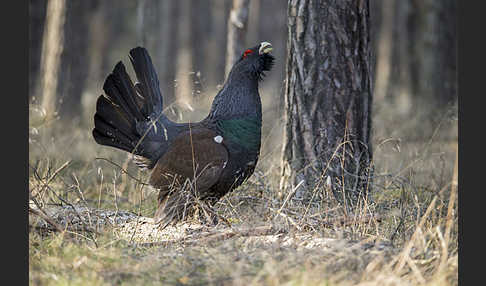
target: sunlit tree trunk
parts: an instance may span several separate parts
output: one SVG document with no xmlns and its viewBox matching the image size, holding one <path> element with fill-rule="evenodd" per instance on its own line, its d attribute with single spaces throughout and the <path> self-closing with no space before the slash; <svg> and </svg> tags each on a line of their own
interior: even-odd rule
<svg viewBox="0 0 486 286">
<path fill-rule="evenodd" d="M 288 7 L 288 19 L 287 72 L 285 94 L 286 123 L 284 133 L 281 188 L 287 191 L 300 185 L 297 189 L 295 198 L 307 200 L 314 194 L 320 195 L 325 188 L 330 188 L 338 201 L 349 204 L 366 194 L 371 156 L 370 134 L 371 126 L 371 103 L 372 99 L 369 22 L 369 1 L 355 1 L 351 0 L 333 1 L 290 0 Z"/>
<path fill-rule="evenodd" d="M 179 0 L 180 4 L 180 13 L 178 21 L 179 45 L 176 55 L 177 55 L 176 70 L 176 80 L 175 93 L 177 105 L 174 111 L 178 121 L 191 120 L 183 116 L 191 114 L 179 111 L 194 111 L 193 102 L 193 88 L 191 79 L 192 65 L 191 48 L 193 44 L 191 37 L 190 5 L 193 5 L 191 0 Z"/>
<path fill-rule="evenodd" d="M 148 7 L 152 3 L 147 3 L 147 0 L 138 0 L 137 5 L 137 11 L 136 9 L 137 16 L 136 18 L 137 44 L 141 46 L 146 47 L 147 32 L 146 31 L 148 28 L 146 24 L 147 12 L 149 12 L 150 8 L 154 9 L 152 8 L 154 7 Z"/>
<path fill-rule="evenodd" d="M 385 101 L 387 84 L 390 78 L 393 28 L 394 10 L 395 0 L 375 0 L 372 6 L 376 16 L 375 18 L 379 18 L 379 23 L 377 19 L 372 19 L 373 24 L 372 26 L 373 30 L 371 39 L 374 39 L 373 43 L 374 65 L 373 71 L 374 77 L 374 97 L 375 101 Z"/>
<path fill-rule="evenodd" d="M 245 40 L 247 28 L 249 13 L 250 0 L 233 0 L 233 5 L 228 21 L 228 32 L 226 56 L 225 75 L 227 76 L 232 67 L 237 60 L 240 55 L 242 54 L 246 44 Z"/>
<path fill-rule="evenodd" d="M 47 1 L 45 0 L 30 0 L 29 3 L 29 69 L 29 98 L 33 98 L 39 95 L 39 82 L 42 46 L 42 39 L 45 25 Z"/>
<path fill-rule="evenodd" d="M 42 94 L 42 108 L 45 110 L 47 119 L 52 118 L 55 114 L 57 106 L 56 105 L 56 99 L 58 80 L 58 76 L 63 48 L 65 13 L 66 5 L 65 0 L 49 0 L 47 5 L 45 31 L 44 30 L 41 61 L 41 68 L 42 82 L 41 86 Z"/>
<path fill-rule="evenodd" d="M 175 100 L 175 85 L 176 63 L 176 55 L 179 48 L 179 41 L 178 20 L 180 13 L 180 1 L 162 0 L 159 4 L 159 14 L 158 39 L 161 39 L 157 44 L 158 50 L 158 58 L 154 60 L 158 63 L 157 67 L 159 71 L 159 76 L 161 84 L 161 88 L 164 93 L 164 106 L 167 107 L 171 105 Z"/>
</svg>

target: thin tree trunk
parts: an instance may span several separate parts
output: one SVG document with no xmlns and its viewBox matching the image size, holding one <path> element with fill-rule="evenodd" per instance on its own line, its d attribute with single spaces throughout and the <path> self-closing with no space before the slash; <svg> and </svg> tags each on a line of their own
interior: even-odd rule
<svg viewBox="0 0 486 286">
<path fill-rule="evenodd" d="M 91 44 L 89 48 L 89 53 L 90 65 L 87 82 L 91 84 L 88 88 L 98 89 L 100 86 L 100 81 L 105 77 L 108 72 L 105 68 L 104 64 L 106 61 L 105 57 L 107 57 L 107 51 L 109 51 L 110 42 L 112 42 L 114 33 L 113 25 L 113 21 L 105 21 L 110 15 L 110 11 L 112 7 L 108 1 L 101 1 L 97 10 L 93 13 L 92 18 L 89 24 L 90 37 L 89 41 Z M 93 104 L 97 97 L 93 95 Z"/>
<path fill-rule="evenodd" d="M 245 46 L 245 39 L 249 14 L 249 8 L 250 0 L 233 0 L 233 5 L 228 21 L 228 35 L 226 56 L 225 75 L 227 76 L 232 67 L 242 53 Z"/>
<path fill-rule="evenodd" d="M 456 33 L 456 0 L 423 0 L 421 1 L 411 1 L 412 7 L 408 25 L 411 29 L 414 44 L 410 46 L 412 64 L 411 68 L 412 86 L 412 95 L 417 103 L 422 103 L 418 100 L 425 98 L 430 103 L 438 107 L 445 107 L 456 99 L 456 42 L 457 38 Z"/>
<path fill-rule="evenodd" d="M 65 13 L 66 5 L 65 0 L 49 0 L 46 13 L 46 22 L 43 40 L 42 50 L 41 65 L 42 85 L 41 84 L 42 96 L 42 108 L 45 110 L 47 119 L 51 119 L 55 115 L 56 109 L 56 96 L 57 92 L 58 76 L 63 48 Z"/>
<path fill-rule="evenodd" d="M 180 13 L 180 1 L 164 0 L 160 4 L 160 17 L 159 15 L 160 22 L 158 32 L 158 37 L 160 41 L 158 44 L 159 49 L 157 59 L 153 59 L 159 64 L 157 66 L 162 89 L 164 93 L 164 109 L 172 105 L 175 101 L 175 81 L 177 53 L 179 49 L 179 39 L 178 20 Z"/>
<path fill-rule="evenodd" d="M 399 111 L 407 116 L 410 112 L 417 113 L 417 108 L 424 107 L 428 109 L 432 106 L 440 113 L 452 103 L 457 100 L 457 76 L 456 72 L 457 62 L 456 0 L 428 0 L 418 1 L 408 0 L 404 1 L 394 0 L 385 4 L 393 6 L 392 39 L 384 48 L 384 54 L 380 49 L 380 57 L 385 57 L 388 49 L 390 49 L 390 59 L 388 80 L 377 78 L 377 87 L 380 91 L 386 83 L 386 95 L 393 102 L 400 106 Z M 380 75 L 387 75 L 388 68 L 379 64 L 377 68 Z M 432 118 L 436 114 L 427 111 L 428 116 Z"/>
<path fill-rule="evenodd" d="M 262 16 L 260 12 L 261 10 L 261 4 L 262 4 L 260 0 L 252 0 L 249 6 L 248 26 L 246 39 L 250 46 L 251 45 L 255 44 L 262 40 L 261 35 L 261 31 L 265 28 L 269 28 L 261 25 L 260 20 Z M 272 28 L 268 30 L 273 30 Z"/>
<path fill-rule="evenodd" d="M 191 45 L 191 49 L 192 69 L 191 78 L 193 89 L 193 95 L 198 96 L 205 91 L 205 79 L 207 76 L 207 68 L 211 63 L 207 62 L 205 57 L 209 52 L 207 48 L 208 46 L 207 40 L 209 37 L 209 30 L 212 20 L 210 14 L 210 5 L 209 0 L 199 0 L 197 1 L 192 1 L 190 7 L 190 12 L 191 32 L 190 30 L 192 44 Z"/>
<path fill-rule="evenodd" d="M 145 24 L 146 13 L 147 11 L 146 7 L 147 3 L 147 0 L 138 0 L 137 7 L 136 27 L 137 33 L 137 41 L 138 45 L 145 47 L 146 47 L 146 33 L 145 28 L 147 28 Z"/>
<path fill-rule="evenodd" d="M 65 32 L 64 41 L 64 47 L 61 58 L 61 68 L 59 76 L 58 91 L 58 96 L 60 100 L 60 114 L 64 120 L 79 120 L 82 113 L 82 99 L 83 93 L 86 87 L 85 85 L 89 70 L 89 46 L 90 32 L 89 28 L 90 18 L 93 12 L 96 8 L 99 2 L 92 0 L 85 0 L 81 1 L 66 1 L 66 19 L 64 27 Z"/>
<path fill-rule="evenodd" d="M 178 22 L 179 42 L 179 47 L 177 51 L 176 78 L 176 87 L 175 91 L 178 110 L 180 108 L 191 111 L 194 110 L 192 105 L 193 93 L 192 84 L 190 74 L 192 71 L 192 67 L 191 46 L 193 45 L 191 37 L 190 12 L 190 5 L 192 5 L 191 0 L 180 0 L 181 12 Z M 178 121 L 183 121 L 188 119 L 183 117 L 183 113 L 174 110 Z"/>
<path fill-rule="evenodd" d="M 45 25 L 47 1 L 45 0 L 30 0 L 29 3 L 29 98 L 32 99 L 36 98 L 39 94 L 39 84 L 41 60 L 43 34 Z"/>
<path fill-rule="evenodd" d="M 376 35 L 373 37 L 376 39 L 375 44 L 375 53 L 374 84 L 374 96 L 375 100 L 381 101 L 385 99 L 387 84 L 389 82 L 391 66 L 391 55 L 393 43 L 392 39 L 393 35 L 393 25 L 395 0 L 381 0 L 379 2 L 381 6 L 379 11 L 375 4 L 375 11 L 381 14 L 381 21 L 379 25 L 375 25 L 376 29 L 375 30 Z"/>
<path fill-rule="evenodd" d="M 323 194 L 324 187 L 329 187 L 338 201 L 345 203 L 352 203 L 365 194 L 368 188 L 369 167 L 371 160 L 370 132 L 371 128 L 371 70 L 369 20 L 369 1 L 334 1 L 290 0 L 288 7 L 288 25 L 289 33 L 287 49 L 287 74 L 285 92 L 286 121 L 282 159 L 282 175 L 281 188 L 288 190 L 300 184 L 295 197 L 298 199 L 309 200 L 313 194 Z"/>
<path fill-rule="evenodd" d="M 386 82 L 386 89 L 385 98 L 390 102 L 400 107 L 396 110 L 403 114 L 408 114 L 412 108 L 411 95 L 412 91 L 411 89 L 412 83 L 411 66 L 413 63 L 411 48 L 415 45 L 413 35 L 412 23 L 410 23 L 411 7 L 411 0 L 399 1 L 401 0 L 392 0 L 393 4 L 392 40 L 390 44 L 391 48 L 390 55 L 390 61 L 391 61 L 388 78 Z M 379 65 L 378 73 L 382 72 Z M 381 83 L 378 83 L 382 87 Z"/>
<path fill-rule="evenodd" d="M 211 52 L 207 55 L 208 57 L 209 67 L 207 80 L 210 87 L 214 88 L 223 83 L 225 76 L 225 56 L 221 56 L 226 54 L 227 45 L 228 25 L 227 25 L 232 4 L 230 0 L 211 0 L 211 23 L 210 32 L 213 36 L 208 39 L 208 48 Z"/>
</svg>

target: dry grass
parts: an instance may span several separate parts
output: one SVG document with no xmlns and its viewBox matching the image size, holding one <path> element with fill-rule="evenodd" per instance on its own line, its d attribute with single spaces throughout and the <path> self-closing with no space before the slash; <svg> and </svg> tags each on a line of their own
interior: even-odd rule
<svg viewBox="0 0 486 286">
<path fill-rule="evenodd" d="M 32 285 L 308 285 L 457 285 L 458 252 L 457 183 L 456 151 L 457 145 L 457 122 L 447 118 L 431 123 L 432 128 L 415 132 L 419 122 L 400 124 L 393 122 L 402 120 L 383 109 L 375 114 L 374 161 L 377 174 L 370 200 L 348 215 L 325 190 L 320 190 L 324 199 L 320 206 L 303 205 L 291 200 L 289 193 L 278 192 L 280 120 L 276 118 L 277 110 L 266 108 L 264 123 L 264 139 L 262 155 L 255 174 L 243 185 L 218 203 L 216 211 L 230 221 L 234 229 L 270 226 L 272 231 L 253 235 L 233 235 L 222 239 L 200 240 L 190 244 L 183 240 L 174 244 L 141 244 L 122 236 L 111 228 L 98 228 L 95 220 L 85 215 L 87 229 L 72 229 L 61 223 L 58 227 L 63 230 L 47 232 L 32 228 L 29 235 L 29 277 Z M 148 176 L 129 162 L 125 153 L 97 145 L 91 137 L 91 114 L 87 114 L 77 128 L 67 127 L 57 121 L 43 122 L 42 115 L 32 107 L 30 127 L 29 188 L 32 197 L 42 210 L 53 204 L 110 210 L 120 217 L 127 212 L 137 216 L 151 217 L 155 211 L 157 194 L 142 183 Z M 30 222 L 34 226 L 40 215 L 31 215 Z"/>
</svg>

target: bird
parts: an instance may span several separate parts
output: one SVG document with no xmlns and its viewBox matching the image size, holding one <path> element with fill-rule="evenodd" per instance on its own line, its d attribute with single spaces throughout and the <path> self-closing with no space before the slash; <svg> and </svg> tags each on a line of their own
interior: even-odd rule
<svg viewBox="0 0 486 286">
<path fill-rule="evenodd" d="M 202 121 L 181 123 L 170 120 L 163 112 L 163 99 L 157 74 L 148 51 L 143 47 L 139 46 L 129 51 L 129 58 L 138 81 L 133 83 L 122 61 L 118 62 L 105 80 L 103 86 L 104 93 L 97 98 L 92 135 L 98 144 L 116 148 L 131 153 L 134 162 L 141 168 L 151 170 L 148 183 L 158 191 L 157 208 L 152 220 L 162 228 L 194 216 L 200 205 L 204 206 L 203 210 L 211 210 L 222 197 L 242 184 L 253 174 L 260 154 L 262 121 L 262 106 L 259 91 L 259 83 L 274 64 L 275 58 L 272 54 L 273 46 L 268 42 L 262 42 L 257 45 L 244 51 L 234 64 L 212 102 L 208 115 Z"/>
</svg>

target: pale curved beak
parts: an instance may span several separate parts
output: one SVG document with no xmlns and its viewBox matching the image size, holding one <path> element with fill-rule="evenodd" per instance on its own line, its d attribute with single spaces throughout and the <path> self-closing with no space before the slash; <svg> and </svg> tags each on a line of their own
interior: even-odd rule
<svg viewBox="0 0 486 286">
<path fill-rule="evenodd" d="M 273 48 L 272 49 L 272 45 L 268 42 L 263 42 L 260 44 L 259 53 L 260 55 L 265 54 L 271 52 Z"/>
</svg>

